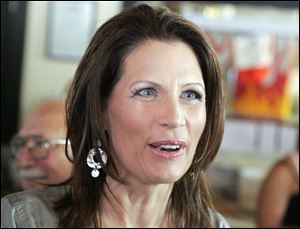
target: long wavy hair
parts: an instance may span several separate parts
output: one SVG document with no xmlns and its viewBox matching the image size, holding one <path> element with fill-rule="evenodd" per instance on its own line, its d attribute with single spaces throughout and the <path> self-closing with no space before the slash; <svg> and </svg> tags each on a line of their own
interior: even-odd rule
<svg viewBox="0 0 300 229">
<path fill-rule="evenodd" d="M 72 160 L 74 164 L 72 178 L 68 181 L 70 189 L 56 204 L 55 208 L 59 218 L 59 225 L 63 227 L 101 227 L 101 202 L 103 198 L 107 175 L 119 180 L 115 164 L 112 157 L 114 153 L 110 137 L 105 130 L 105 114 L 111 93 L 121 76 L 124 60 L 133 49 L 143 42 L 150 39 L 165 41 L 180 41 L 190 46 L 196 56 L 201 68 L 206 90 L 206 105 L 207 119 L 205 127 L 197 146 L 195 155 L 190 168 L 174 185 L 168 204 L 167 214 L 170 225 L 187 228 L 196 227 L 208 227 L 212 226 L 209 218 L 210 212 L 214 210 L 205 180 L 205 171 L 216 155 L 222 140 L 224 125 L 224 99 L 223 76 L 217 56 L 206 35 L 195 25 L 179 15 L 172 12 L 165 8 L 155 8 L 142 4 L 124 11 L 113 17 L 105 23 L 96 31 L 77 69 L 68 95 L 66 108 L 67 114 L 67 139 L 70 140 L 73 156 Z M 108 163 L 103 168 L 98 178 L 92 178 L 90 174 L 91 170 L 86 164 L 87 154 L 91 148 L 95 147 L 99 139 L 102 143 L 101 147 L 108 155 Z"/>
</svg>

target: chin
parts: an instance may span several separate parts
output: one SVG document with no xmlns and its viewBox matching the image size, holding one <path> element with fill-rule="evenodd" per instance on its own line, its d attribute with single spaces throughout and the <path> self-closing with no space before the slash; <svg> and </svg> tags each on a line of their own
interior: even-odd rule
<svg viewBox="0 0 300 229">
<path fill-rule="evenodd" d="M 21 182 L 21 186 L 23 190 L 29 190 L 41 187 L 41 185 L 37 184 L 38 183 L 27 181 L 23 181 L 25 182 Z"/>
<path fill-rule="evenodd" d="M 162 174 L 155 176 L 156 177 L 152 180 L 156 183 L 161 184 L 174 183 L 178 181 L 184 174 L 182 173 L 179 174 L 178 172 L 176 173 Z"/>
</svg>

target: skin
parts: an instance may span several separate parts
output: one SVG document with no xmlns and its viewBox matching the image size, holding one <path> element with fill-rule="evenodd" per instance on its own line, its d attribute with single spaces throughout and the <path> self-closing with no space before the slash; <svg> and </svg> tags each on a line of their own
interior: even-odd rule
<svg viewBox="0 0 300 229">
<path fill-rule="evenodd" d="M 37 177 L 28 176 L 24 177 L 20 177 L 20 184 L 23 190 L 26 190 L 44 186 L 39 183 L 49 184 L 53 184 L 61 182 L 67 179 L 71 175 L 72 165 L 65 156 L 64 145 L 55 145 L 49 149 L 49 154 L 47 158 L 41 160 L 37 160 L 31 156 L 27 148 L 22 148 L 16 160 L 16 166 L 18 171 L 36 172 L 41 175 Z M 34 110 L 25 121 L 18 134 L 20 136 L 25 137 L 31 135 L 40 135 L 47 139 L 65 138 L 66 130 L 64 118 L 64 103 L 57 101 L 51 101 L 43 104 Z"/>
<path fill-rule="evenodd" d="M 273 167 L 271 171 L 268 175 L 262 187 L 259 199 L 258 208 L 258 212 L 257 225 L 260 227 L 287 227 L 284 225 L 282 225 L 283 218 L 288 205 L 289 199 L 291 196 L 299 192 L 299 182 L 296 182 L 295 179 L 287 167 L 288 166 L 295 170 L 299 178 L 299 153 L 293 153 L 288 156 L 286 161 L 287 165 L 279 164 Z"/>
<path fill-rule="evenodd" d="M 116 156 L 114 157 L 121 177 L 126 179 L 126 185 L 122 184 L 107 176 L 107 183 L 116 200 L 108 190 L 106 190 L 107 195 L 103 202 L 104 214 L 103 218 L 104 226 L 111 227 L 147 227 L 168 226 L 165 221 L 165 212 L 174 182 L 181 178 L 187 171 L 192 162 L 198 142 L 203 131 L 206 121 L 205 88 L 200 67 L 196 57 L 191 48 L 181 41 L 166 41 L 148 40 L 134 49 L 125 59 L 121 78 L 114 88 L 109 101 L 107 115 L 109 125 L 108 129 L 115 149 Z M 151 143 L 166 140 L 178 140 L 187 143 L 179 157 L 169 159 L 156 155 L 150 145 Z"/>
</svg>

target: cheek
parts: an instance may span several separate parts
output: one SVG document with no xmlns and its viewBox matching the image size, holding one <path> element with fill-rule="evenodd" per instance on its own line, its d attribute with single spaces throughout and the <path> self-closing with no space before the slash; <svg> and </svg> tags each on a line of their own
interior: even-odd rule
<svg viewBox="0 0 300 229">
<path fill-rule="evenodd" d="M 58 172 L 56 171 L 67 170 L 70 166 L 71 164 L 66 157 L 65 154 L 64 150 L 62 148 L 60 149 L 53 149 L 53 150 L 49 152 L 49 157 L 41 164 L 44 169 L 46 170 L 53 171 L 51 170 Z M 62 147 L 64 146 L 59 146 Z"/>
<path fill-rule="evenodd" d="M 136 105 L 131 105 L 131 107 L 130 104 L 127 106 L 119 107 L 115 109 L 112 109 L 109 115 L 109 121 L 111 129 L 112 137 L 114 137 L 120 135 L 126 136 L 134 134 L 139 134 L 143 132 L 149 128 L 151 121 L 150 115 L 151 117 L 151 115 L 149 111 L 147 111 Z"/>
<path fill-rule="evenodd" d="M 117 158 L 115 158 L 117 164 L 125 166 L 126 165 L 130 167 L 130 163 L 136 163 L 136 160 L 140 152 L 144 149 L 146 140 L 147 138 L 147 134 L 151 126 L 149 112 L 148 113 L 141 109 L 137 106 L 131 105 L 132 106 L 127 106 L 111 107 L 110 108 L 108 115 L 109 124 L 110 128 L 109 129 L 111 141 L 116 154 Z"/>
<path fill-rule="evenodd" d="M 195 137 L 194 141 L 195 140 L 198 144 L 198 142 L 202 134 L 205 127 L 206 121 L 206 110 L 204 109 L 200 109 L 200 110 L 192 112 L 192 113 L 189 118 L 190 134 L 190 135 Z"/>
<path fill-rule="evenodd" d="M 191 147 L 190 149 L 195 153 L 202 134 L 204 130 L 206 122 L 206 111 L 205 109 L 201 109 L 196 112 L 192 113 L 194 114 L 190 116 L 189 129 L 189 134 L 192 141 Z"/>
<path fill-rule="evenodd" d="M 141 115 L 140 115 L 139 111 L 132 106 L 125 106 L 120 104 L 116 104 L 120 106 L 111 106 L 108 111 L 109 131 L 110 138 L 117 157 L 115 160 L 121 160 L 122 162 L 121 164 L 131 158 L 135 151 L 135 149 L 139 149 L 141 144 L 141 132 L 145 127 L 145 118 Z"/>
</svg>

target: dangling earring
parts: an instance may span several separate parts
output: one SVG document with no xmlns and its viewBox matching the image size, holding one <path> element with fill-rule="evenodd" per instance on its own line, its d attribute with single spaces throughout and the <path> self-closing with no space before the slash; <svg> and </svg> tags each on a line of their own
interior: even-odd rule
<svg viewBox="0 0 300 229">
<path fill-rule="evenodd" d="M 194 179 L 195 181 L 195 172 L 192 170 L 189 174 L 193 181 Z"/>
<path fill-rule="evenodd" d="M 87 165 L 91 168 L 93 169 L 91 173 L 91 176 L 95 178 L 97 178 L 98 177 L 100 173 L 98 169 L 100 169 L 102 168 L 99 162 L 95 162 L 94 157 L 98 152 L 100 153 L 100 157 L 104 165 L 105 164 L 107 163 L 107 154 L 100 148 L 101 144 L 99 141 L 97 148 L 94 148 L 89 151 L 87 158 Z"/>
</svg>

